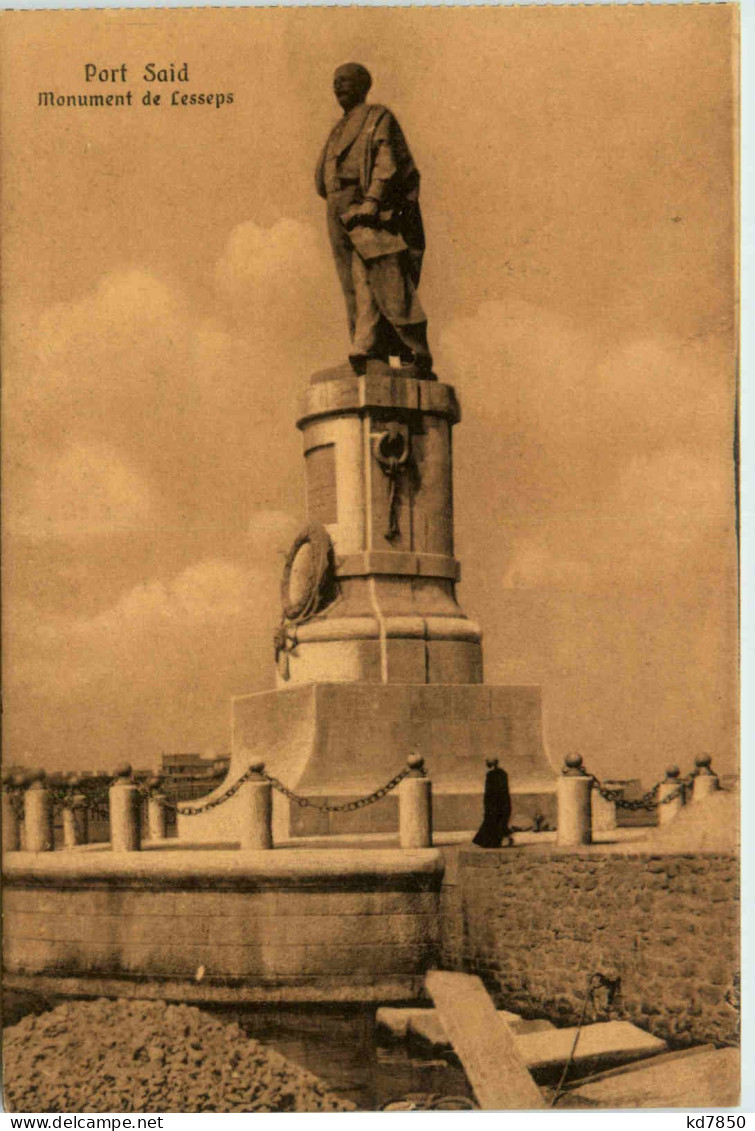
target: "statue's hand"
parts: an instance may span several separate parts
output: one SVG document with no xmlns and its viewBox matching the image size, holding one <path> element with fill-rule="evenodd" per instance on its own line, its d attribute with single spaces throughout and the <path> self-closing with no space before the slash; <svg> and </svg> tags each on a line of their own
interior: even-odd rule
<svg viewBox="0 0 755 1131">
<path fill-rule="evenodd" d="M 367 222 L 372 221 L 378 216 L 379 210 L 379 205 L 377 201 L 370 199 L 361 203 L 358 208 L 356 214 L 360 219 Z"/>
</svg>

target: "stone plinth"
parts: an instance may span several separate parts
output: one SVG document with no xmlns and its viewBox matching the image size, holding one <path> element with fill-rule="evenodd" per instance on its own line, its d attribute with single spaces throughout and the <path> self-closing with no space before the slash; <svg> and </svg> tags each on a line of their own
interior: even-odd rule
<svg viewBox="0 0 755 1131">
<path fill-rule="evenodd" d="M 433 824 L 439 830 L 474 829 L 481 820 L 485 757 L 498 756 L 507 770 L 514 803 L 513 820 L 524 823 L 538 812 L 553 821 L 556 776 L 543 746 L 541 693 L 538 687 L 320 683 L 235 698 L 232 708 L 232 758 L 227 779 L 207 800 L 220 795 L 255 761 L 264 761 L 268 772 L 301 795 L 319 802 L 340 803 L 367 795 L 401 770 L 412 751 L 423 755 L 433 784 Z M 274 793 L 274 835 L 278 838 L 295 835 L 399 830 L 396 792 L 374 805 L 351 813 L 327 814 L 301 807 Z M 240 794 L 205 814 L 178 818 L 179 838 L 214 842 L 238 840 Z"/>
<path fill-rule="evenodd" d="M 10 853 L 4 864 L 3 887 L 5 985 L 79 995 L 134 993 L 132 988 L 175 999 L 202 1000 L 242 1000 L 317 1001 L 411 1000 L 419 994 L 422 973 L 437 962 L 439 931 L 439 892 L 443 869 L 442 855 L 434 850 L 403 850 L 238 852 L 146 847 L 141 853 L 113 853 L 105 844 L 42 855 Z"/>
</svg>

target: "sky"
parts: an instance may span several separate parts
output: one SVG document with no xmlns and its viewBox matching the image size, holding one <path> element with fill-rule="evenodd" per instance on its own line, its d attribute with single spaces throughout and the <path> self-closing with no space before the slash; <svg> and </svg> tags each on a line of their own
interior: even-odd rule
<svg viewBox="0 0 755 1131">
<path fill-rule="evenodd" d="M 162 752 L 229 749 L 230 696 L 273 686 L 272 640 L 284 554 L 306 515 L 296 400 L 312 371 L 344 360 L 348 346 L 343 308 L 312 178 L 316 157 L 339 112 L 329 87 L 335 65 L 360 60 L 375 76 L 371 100 L 387 103 L 399 118 L 419 167 L 428 246 L 421 288 L 439 378 L 456 386 L 464 416 L 454 435 L 456 553 L 462 564 L 461 606 L 483 626 L 486 682 L 543 685 L 547 747 L 555 764 L 575 749 L 600 776 L 658 778 L 670 762 L 687 770 L 702 750 L 726 773 L 737 761 L 737 585 L 733 447 L 736 381 L 735 130 L 735 10 L 729 5 L 454 9 L 257 9 L 4 12 L 3 58 L 4 759 L 55 769 L 156 765 Z M 132 108 L 39 108 L 37 93 L 122 93 L 132 90 Z M 234 95 L 221 106 L 171 106 L 172 91 Z M 188 63 L 189 82 L 146 83 L 143 71 Z M 126 70 L 127 82 L 86 83 L 85 64 Z M 160 87 L 162 105 L 141 104 Z"/>
</svg>

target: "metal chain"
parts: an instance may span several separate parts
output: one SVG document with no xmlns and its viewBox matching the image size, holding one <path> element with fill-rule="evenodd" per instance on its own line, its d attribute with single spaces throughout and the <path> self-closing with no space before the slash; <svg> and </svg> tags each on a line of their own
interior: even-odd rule
<svg viewBox="0 0 755 1131">
<path fill-rule="evenodd" d="M 77 791 L 85 796 L 85 807 L 90 814 L 98 819 L 105 820 L 109 819 L 109 785 L 101 780 L 83 779 L 77 785 Z"/>
<path fill-rule="evenodd" d="M 261 778 L 265 780 L 277 790 L 303 808 L 309 807 L 326 812 L 351 812 L 375 803 L 396 787 L 409 773 L 418 771 L 406 767 L 387 783 L 366 797 L 340 805 L 319 804 L 307 798 L 299 796 L 277 779 L 264 771 L 255 770 L 250 767 L 220 796 L 212 799 L 204 804 L 192 806 L 182 806 L 166 800 L 166 806 L 175 811 L 181 816 L 194 816 L 210 811 L 224 803 L 234 796 L 245 782 L 253 778 Z"/>
<path fill-rule="evenodd" d="M 245 782 L 251 778 L 257 776 L 256 772 L 249 767 L 234 784 L 228 788 L 224 794 L 207 802 L 202 805 L 182 807 L 166 800 L 166 806 L 174 810 L 181 816 L 194 816 L 212 810 L 234 796 Z"/>
<path fill-rule="evenodd" d="M 22 787 L 15 787 L 7 788 L 7 786 L 5 791 L 16 819 L 20 821 L 24 816 L 24 791 Z"/>
<path fill-rule="evenodd" d="M 657 794 L 661 783 L 655 785 L 640 798 L 632 800 L 623 799 L 621 790 L 612 790 L 607 788 L 592 774 L 588 774 L 603 799 L 609 802 L 615 803 L 617 807 L 631 811 L 637 811 L 641 809 L 651 811 L 657 806 Z"/>
<path fill-rule="evenodd" d="M 310 807 L 323 812 L 335 813 L 340 812 L 350 812 L 358 810 L 375 803 L 380 800 L 396 787 L 409 773 L 413 772 L 409 767 L 405 768 L 387 783 L 369 795 L 360 799 L 338 805 L 319 804 L 308 798 L 298 795 L 287 787 L 276 778 L 262 771 L 261 776 L 266 780 L 277 790 L 302 808 Z M 426 773 L 422 770 L 422 777 Z"/>
<path fill-rule="evenodd" d="M 652 811 L 659 805 L 665 805 L 683 795 L 685 790 L 695 776 L 694 771 L 686 778 L 679 781 L 678 788 L 660 800 L 657 797 L 661 782 L 657 783 L 640 798 L 631 800 L 621 797 L 621 790 L 613 790 L 603 786 L 596 776 L 588 772 L 586 776 L 590 778 L 602 798 L 607 801 L 615 803 L 617 808 L 629 811 L 637 811 L 641 809 Z"/>
</svg>

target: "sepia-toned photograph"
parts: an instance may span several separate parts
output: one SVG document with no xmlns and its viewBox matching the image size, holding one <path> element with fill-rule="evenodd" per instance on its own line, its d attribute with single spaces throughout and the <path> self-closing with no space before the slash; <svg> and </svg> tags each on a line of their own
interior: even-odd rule
<svg viewBox="0 0 755 1131">
<path fill-rule="evenodd" d="M 737 1108 L 740 1102 L 738 404 L 739 6 L 718 3 L 657 5 L 26 10 L 0 12 L 3 422 L 2 1066 L 4 1110 L 23 1113 L 126 1113 L 153 1129 L 160 1113 L 527 1111 Z"/>
</svg>

